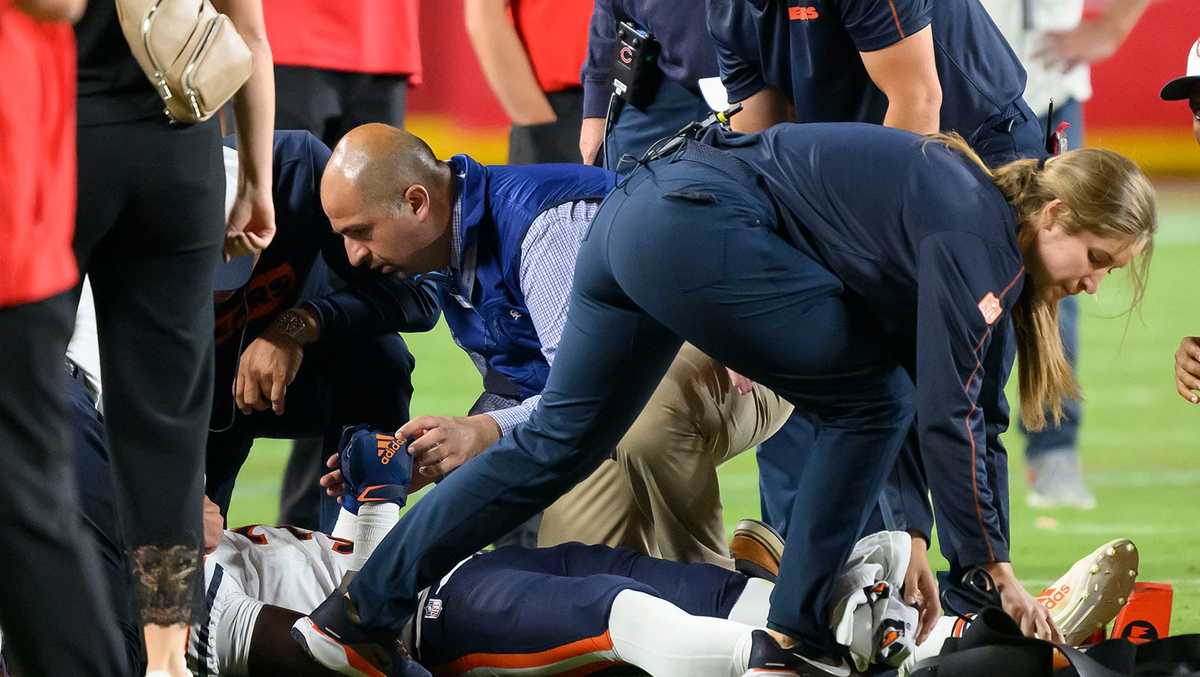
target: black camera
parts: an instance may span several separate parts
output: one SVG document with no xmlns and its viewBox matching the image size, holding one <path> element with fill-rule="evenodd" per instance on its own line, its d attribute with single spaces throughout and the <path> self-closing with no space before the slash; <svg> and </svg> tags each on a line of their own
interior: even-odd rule
<svg viewBox="0 0 1200 677">
<path fill-rule="evenodd" d="M 662 73 L 657 63 L 661 52 L 661 45 L 652 34 L 642 30 L 628 21 L 621 21 L 617 28 L 617 47 L 613 62 L 612 71 L 614 91 L 617 97 L 640 109 L 644 109 L 653 101 L 662 80 Z"/>
</svg>

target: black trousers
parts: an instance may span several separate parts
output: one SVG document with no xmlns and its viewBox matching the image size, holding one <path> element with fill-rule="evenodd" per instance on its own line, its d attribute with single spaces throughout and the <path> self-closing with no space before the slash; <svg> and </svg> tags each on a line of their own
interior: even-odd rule
<svg viewBox="0 0 1200 677">
<path fill-rule="evenodd" d="M 174 569 L 201 551 L 202 535 L 203 458 L 213 389 L 213 331 L 212 274 L 219 257 L 224 229 L 224 168 L 218 127 L 215 120 L 195 126 L 174 126 L 155 118 L 125 123 L 81 127 L 78 134 L 79 188 L 75 249 L 81 270 L 88 272 L 93 290 L 99 338 L 105 418 L 118 513 L 124 543 L 133 552 L 146 545 L 172 550 L 172 557 L 156 570 Z M 166 586 L 162 580 L 135 585 L 144 618 L 150 612 L 158 622 L 186 622 L 200 597 L 199 570 L 189 579 Z M 145 604 L 151 588 L 157 602 Z"/>
<path fill-rule="evenodd" d="M 402 128 L 405 116 L 408 79 L 406 75 L 393 75 L 358 73 L 306 67 L 276 65 L 275 70 L 276 108 L 276 129 L 307 129 L 332 149 L 345 133 L 362 124 L 378 122 Z"/>
<path fill-rule="evenodd" d="M 0 561 L 0 624 L 4 631 L 4 652 L 16 675 L 90 675 L 109 677 L 128 674 L 111 603 L 105 593 L 101 568 L 79 524 L 77 497 L 70 459 L 72 443 L 64 394 L 64 357 L 74 315 L 70 292 L 43 302 L 0 308 L 0 486 L 0 538 L 11 549 Z"/>
<path fill-rule="evenodd" d="M 582 87 L 546 94 L 557 119 L 553 122 L 535 125 L 514 125 L 510 128 L 508 164 L 569 163 L 580 163 L 579 138 L 582 115 L 583 92 Z"/>
</svg>

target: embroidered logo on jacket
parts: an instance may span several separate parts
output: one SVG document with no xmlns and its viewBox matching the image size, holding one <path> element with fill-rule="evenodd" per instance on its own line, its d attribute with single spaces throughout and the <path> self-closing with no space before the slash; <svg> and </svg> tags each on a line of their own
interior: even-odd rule
<svg viewBox="0 0 1200 677">
<path fill-rule="evenodd" d="M 1002 305 L 998 297 L 992 292 L 988 292 L 982 299 L 977 306 L 986 324 L 990 326 L 999 318 L 1002 313 Z"/>
<path fill-rule="evenodd" d="M 427 600 L 426 606 L 424 612 L 424 618 L 427 619 L 434 620 L 440 617 L 443 609 L 443 600 L 431 598 Z"/>
</svg>

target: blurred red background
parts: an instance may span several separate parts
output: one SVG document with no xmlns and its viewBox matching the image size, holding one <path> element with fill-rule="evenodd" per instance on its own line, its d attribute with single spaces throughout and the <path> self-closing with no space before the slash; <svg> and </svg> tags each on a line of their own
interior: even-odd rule
<svg viewBox="0 0 1200 677">
<path fill-rule="evenodd" d="M 1086 106 L 1088 143 L 1113 148 L 1128 154 L 1158 173 L 1200 173 L 1200 155 L 1191 144 L 1190 116 L 1183 102 L 1168 103 L 1160 100 L 1157 92 L 1167 80 L 1183 74 L 1188 47 L 1200 36 L 1200 0 L 1155 0 L 1116 56 L 1093 67 L 1094 98 Z M 421 0 L 421 28 L 424 83 L 410 93 L 410 128 L 429 139 L 439 153 L 470 152 L 486 162 L 503 162 L 508 121 L 483 78 L 465 33 L 462 3 L 454 0 Z M 1124 0 L 1089 0 L 1089 12 L 1106 2 L 1120 2 Z"/>
</svg>

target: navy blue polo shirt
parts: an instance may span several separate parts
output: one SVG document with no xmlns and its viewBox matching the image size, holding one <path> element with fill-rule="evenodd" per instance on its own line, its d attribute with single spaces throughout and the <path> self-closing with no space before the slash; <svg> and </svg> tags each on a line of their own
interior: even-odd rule
<svg viewBox="0 0 1200 677">
<path fill-rule="evenodd" d="M 612 90 L 611 64 L 616 46 L 616 26 L 618 22 L 627 20 L 654 35 L 661 45 L 661 53 L 657 63 L 664 77 L 681 85 L 699 96 L 698 79 L 718 76 L 716 53 L 708 34 L 698 28 L 704 20 L 704 5 L 695 0 L 676 3 L 657 0 L 596 0 L 589 30 L 588 53 L 582 72 L 584 92 L 583 117 L 604 117 Z"/>
<path fill-rule="evenodd" d="M 888 342 L 903 365 L 910 367 L 916 387 L 917 429 L 924 468 L 929 482 L 943 551 L 954 564 L 965 566 L 994 561 L 1009 561 L 1005 451 L 999 435 L 1006 429 L 1010 414 L 1004 392 L 1015 350 L 1010 314 L 1025 284 L 1024 258 L 1018 245 L 1016 213 L 985 172 L 959 153 L 906 131 L 867 124 L 779 124 L 758 134 L 738 135 L 713 127 L 704 140 L 751 166 L 775 201 L 782 231 L 797 248 L 807 252 L 844 284 L 846 301 L 871 313 L 885 330 L 879 339 Z M 870 199 L 855 199 L 865 185 Z"/>
<path fill-rule="evenodd" d="M 778 89 L 795 104 L 797 122 L 865 122 L 882 124 L 886 111 L 887 97 L 871 82 L 859 54 L 886 48 L 932 24 L 936 64 L 942 88 L 941 129 L 959 132 L 968 138 L 985 123 L 996 124 L 1014 114 L 1012 105 L 1023 96 L 1027 75 L 1015 54 L 978 0 L 707 0 L 707 22 L 716 43 L 721 76 L 732 102 L 742 101 L 767 86 Z"/>
</svg>

